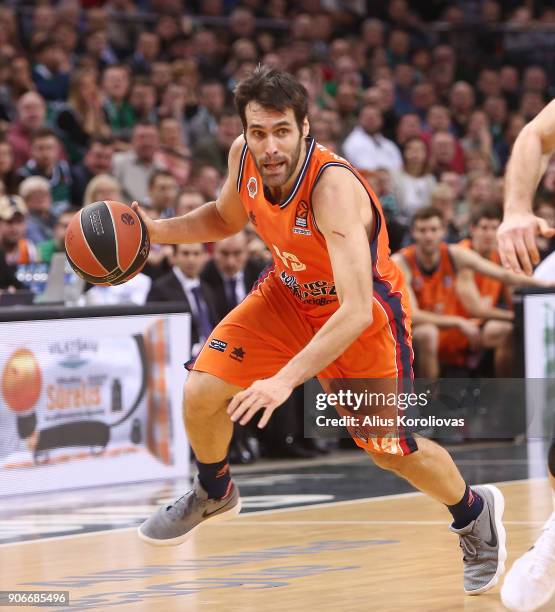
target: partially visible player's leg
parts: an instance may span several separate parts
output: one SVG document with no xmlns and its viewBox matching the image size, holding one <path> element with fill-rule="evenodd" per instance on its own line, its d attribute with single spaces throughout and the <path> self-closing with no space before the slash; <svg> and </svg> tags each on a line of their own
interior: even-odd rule
<svg viewBox="0 0 555 612">
<path fill-rule="evenodd" d="M 494 365 L 496 377 L 507 378 L 513 376 L 513 363 L 514 359 L 513 324 L 508 321 L 490 320 L 486 322 L 481 331 L 481 345 L 487 349 L 494 349 Z"/>
<path fill-rule="evenodd" d="M 187 433 L 197 460 L 198 474 L 191 490 L 172 504 L 163 506 L 139 528 L 139 536 L 147 542 L 158 545 L 176 545 L 187 540 L 201 523 L 232 517 L 240 511 L 239 493 L 231 478 L 227 455 L 232 433 L 232 423 L 226 411 L 228 401 L 241 389 L 248 387 L 255 380 L 271 376 L 308 342 L 313 331 L 295 310 L 290 300 L 271 283 L 266 283 L 258 291 L 250 295 L 217 326 L 196 359 L 186 385 L 184 396 L 184 414 Z"/>
<path fill-rule="evenodd" d="M 550 601 L 555 595 L 555 431 L 554 431 L 548 455 L 549 476 L 552 487 L 554 506 L 553 512 L 543 528 L 542 533 L 532 548 L 515 562 L 506 577 L 501 592 L 501 597 L 505 606 L 511 610 L 526 612 L 531 612 L 540 608 Z"/>
<path fill-rule="evenodd" d="M 393 472 L 405 479 L 418 489 L 446 505 L 453 517 L 452 531 L 458 534 L 465 554 L 464 589 L 469 594 L 479 594 L 491 589 L 504 571 L 504 563 L 506 558 L 505 531 L 501 521 L 505 503 L 501 492 L 496 488 L 488 485 L 471 488 L 464 480 L 449 453 L 434 442 L 421 437 L 416 438 L 400 429 L 383 433 L 371 428 L 363 437 L 351 431 L 356 443 L 368 453 L 379 467 Z M 386 326 L 379 332 L 370 337 L 362 337 L 325 372 L 328 379 L 335 377 L 342 379 L 365 378 L 371 389 L 384 384 L 378 381 L 391 380 L 394 387 L 410 382 L 411 355 L 408 335 L 402 333 L 403 327 L 398 320 L 395 325 Z"/>
<path fill-rule="evenodd" d="M 434 379 L 439 378 L 440 371 L 438 354 L 439 350 L 439 330 L 436 325 L 429 323 L 425 323 L 420 325 L 415 326 L 413 330 L 413 343 L 415 348 L 417 361 L 417 376 L 421 378 Z"/>
</svg>

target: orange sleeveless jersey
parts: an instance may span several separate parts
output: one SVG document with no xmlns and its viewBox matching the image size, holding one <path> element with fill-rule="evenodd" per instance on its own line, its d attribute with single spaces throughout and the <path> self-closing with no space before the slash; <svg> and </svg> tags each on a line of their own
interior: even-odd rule
<svg viewBox="0 0 555 612">
<path fill-rule="evenodd" d="M 420 308 L 424 310 L 447 315 L 461 315 L 461 306 L 455 291 L 455 285 L 456 271 L 450 255 L 447 243 L 440 243 L 440 258 L 437 266 L 430 274 L 423 270 L 418 263 L 415 244 L 402 249 L 401 252 L 411 272 L 412 280 L 411 284 Z"/>
<path fill-rule="evenodd" d="M 428 273 L 421 268 L 418 262 L 416 252 L 416 245 L 411 245 L 400 250 L 410 270 L 412 278 L 411 285 L 421 309 L 439 314 L 464 316 L 465 312 L 456 294 L 455 287 L 456 271 L 450 255 L 447 243 L 440 243 L 440 258 L 437 266 L 432 272 Z M 468 346 L 468 339 L 459 329 L 455 328 L 440 329 L 439 346 L 439 356 L 441 361 L 454 365 L 464 365 Z"/>
<path fill-rule="evenodd" d="M 306 141 L 307 153 L 304 163 L 289 196 L 280 204 L 273 204 L 265 198 L 261 177 L 246 144 L 242 150 L 237 186 L 242 202 L 255 229 L 271 251 L 275 265 L 273 273 L 294 297 L 303 315 L 317 326 L 321 319 L 328 319 L 339 307 L 332 270 L 325 239 L 317 227 L 312 210 L 312 191 L 326 168 L 337 166 L 348 169 L 361 182 L 369 196 L 374 216 L 374 231 L 370 243 L 374 292 L 374 322 L 366 334 L 383 325 L 385 311 L 388 321 L 397 321 L 399 327 L 404 326 L 410 336 L 409 298 L 404 286 L 404 280 L 398 267 L 391 261 L 388 237 L 381 204 L 365 179 L 345 160 L 308 137 Z"/>
<path fill-rule="evenodd" d="M 482 296 L 490 298 L 492 306 L 497 306 L 501 300 L 506 306 L 511 306 L 512 302 L 511 294 L 509 288 L 500 281 L 478 273 L 474 273 L 475 282 L 479 291 Z M 497 249 L 489 253 L 488 259 L 497 265 L 501 265 L 501 261 Z M 470 239 L 464 239 L 458 243 L 458 246 L 472 250 L 472 243 Z"/>
</svg>

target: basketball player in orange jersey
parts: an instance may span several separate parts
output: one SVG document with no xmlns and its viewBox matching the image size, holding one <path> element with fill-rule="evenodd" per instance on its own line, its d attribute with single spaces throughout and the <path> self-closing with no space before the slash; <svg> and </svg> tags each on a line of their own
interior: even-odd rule
<svg viewBox="0 0 555 612">
<path fill-rule="evenodd" d="M 264 428 L 274 410 L 288 398 L 294 388 L 316 375 L 328 386 L 330 379 L 377 379 L 401 383 L 412 378 L 412 353 L 408 294 L 398 267 L 389 259 L 388 239 L 381 205 L 363 177 L 344 160 L 316 143 L 309 135 L 307 91 L 289 74 L 261 67 L 236 87 L 235 102 L 245 131 L 230 148 L 228 176 L 217 201 L 211 202 L 179 218 L 152 221 L 134 204 L 147 225 L 153 242 L 170 243 L 216 241 L 240 231 L 250 220 L 273 254 L 275 267 L 249 296 L 222 320 L 199 353 L 186 384 L 184 412 L 188 437 L 195 453 L 199 473 L 190 492 L 154 513 L 139 529 L 140 538 L 152 544 L 169 545 L 184 542 L 202 522 L 227 518 L 240 512 L 239 493 L 230 476 L 227 454 L 234 421 L 244 425 L 262 411 L 258 426 Z M 453 517 L 452 530 L 459 534 L 464 554 L 464 590 L 473 595 L 491 589 L 505 568 L 505 531 L 501 522 L 504 504 L 500 491 L 489 486 L 468 487 L 446 450 L 429 440 L 404 434 L 381 439 L 353 430 L 355 443 L 369 453 L 377 465 L 397 474 L 448 507 Z"/>
<path fill-rule="evenodd" d="M 482 305 L 483 312 L 480 318 L 485 321 L 481 329 L 481 343 L 484 348 L 494 348 L 494 368 L 496 377 L 511 377 L 513 373 L 513 324 L 514 314 L 511 308 L 512 302 L 510 287 L 495 278 L 478 273 L 468 268 L 459 271 L 457 288 L 462 297 L 463 306 L 471 300 L 470 310 L 477 311 L 472 305 Z M 502 264 L 497 249 L 497 231 L 502 219 L 502 213 L 496 205 L 482 206 L 472 214 L 470 222 L 470 237 L 459 242 L 458 246 L 473 250 L 484 258 L 498 265 Z"/>
<path fill-rule="evenodd" d="M 498 231 L 499 251 L 503 265 L 517 272 L 532 273 L 532 266 L 539 263 L 539 255 L 535 240 L 537 234 L 549 239 L 555 235 L 555 229 L 549 227 L 545 220 L 533 214 L 532 209 L 534 196 L 549 159 L 555 152 L 555 101 L 552 101 L 528 124 L 521 131 L 514 144 L 505 179 L 505 194 L 504 219 Z M 534 547 L 515 562 L 504 581 L 501 593 L 502 601 L 508 609 L 528 612 L 540 608 L 555 596 L 555 430 L 548 455 L 548 465 L 553 492 L 554 509 Z"/>
<path fill-rule="evenodd" d="M 487 323 L 482 331 L 477 322 L 467 318 L 506 320 L 512 316 L 506 310 L 487 305 L 478 292 L 472 273 L 478 273 L 507 284 L 541 286 L 546 286 L 545 282 L 511 272 L 482 257 L 472 250 L 444 242 L 446 227 L 441 211 L 433 207 L 427 207 L 417 211 L 412 218 L 411 231 L 415 243 L 393 255 L 393 259 L 403 271 L 411 300 L 414 329 L 413 334 L 418 357 L 418 373 L 419 377 L 437 379 L 440 374 L 440 362 L 456 366 L 465 366 L 468 350 L 489 347 L 488 343 L 496 340 L 495 336 L 485 334 Z"/>
</svg>

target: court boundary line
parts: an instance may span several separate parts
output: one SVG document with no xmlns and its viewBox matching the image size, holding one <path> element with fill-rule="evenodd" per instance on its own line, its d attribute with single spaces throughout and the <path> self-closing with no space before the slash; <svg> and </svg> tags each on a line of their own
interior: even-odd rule
<svg viewBox="0 0 555 612">
<path fill-rule="evenodd" d="M 343 506 L 352 505 L 358 503 L 369 503 L 404 498 L 423 496 L 426 494 L 418 491 L 409 492 L 348 500 L 342 500 L 282 508 L 276 508 L 245 513 L 234 518 L 232 522 L 239 521 L 246 521 L 249 517 L 256 516 L 263 516 L 272 513 L 284 513 L 308 509 L 321 509 L 334 506 Z M 0 548 L 12 547 L 17 546 L 41 543 L 47 543 L 74 538 L 89 537 L 101 534 L 110 533 L 120 533 L 137 530 L 138 526 L 131 526 L 121 528 L 102 530 L 76 534 L 70 534 L 17 542 L 13 542 L 0 544 Z M 534 477 L 536 478 L 495 482 L 490 484 L 505 486 L 510 486 L 518 484 L 540 482 L 548 482 L 546 477 Z"/>
</svg>

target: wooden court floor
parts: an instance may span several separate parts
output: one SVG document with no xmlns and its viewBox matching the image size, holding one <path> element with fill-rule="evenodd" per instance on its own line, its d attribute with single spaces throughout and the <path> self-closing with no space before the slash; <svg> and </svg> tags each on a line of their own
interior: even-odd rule
<svg viewBox="0 0 555 612">
<path fill-rule="evenodd" d="M 407 611 L 503 611 L 498 588 L 479 597 L 466 597 L 462 591 L 462 562 L 457 537 L 448 531 L 449 516 L 441 506 L 419 494 L 410 494 L 250 513 L 227 523 L 208 525 L 198 531 L 193 540 L 175 549 L 150 547 L 137 538 L 135 528 L 4 545 L 0 547 L 0 589 L 62 589 L 70 592 L 71 607 L 57 610 L 186 611 L 264 612 L 269 611 Z M 508 533 L 509 565 L 532 544 L 551 509 L 551 493 L 545 480 L 501 483 L 506 500 L 505 520 Z M 544 610 L 555 610 L 555 602 Z"/>
</svg>

